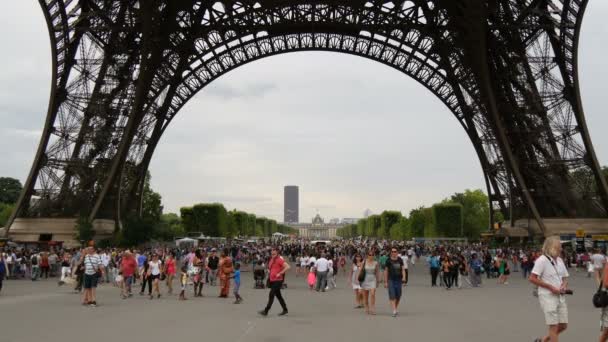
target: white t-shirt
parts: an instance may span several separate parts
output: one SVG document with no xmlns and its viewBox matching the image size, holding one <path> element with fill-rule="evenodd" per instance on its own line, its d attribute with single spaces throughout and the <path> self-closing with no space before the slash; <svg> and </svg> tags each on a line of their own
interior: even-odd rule
<svg viewBox="0 0 608 342">
<path fill-rule="evenodd" d="M 329 261 L 323 257 L 317 260 L 316 259 L 315 266 L 317 271 L 320 272 L 327 272 L 329 268 Z"/>
<path fill-rule="evenodd" d="M 595 254 L 594 254 L 590 257 L 591 261 L 593 264 L 595 269 L 598 270 L 602 270 L 606 262 L 606 258 L 604 255 L 597 253 Z"/>
<path fill-rule="evenodd" d="M 403 262 L 404 266 L 404 269 L 408 269 L 408 263 L 409 259 L 408 255 L 402 255 L 401 258 Z"/>
<path fill-rule="evenodd" d="M 532 273 L 536 275 L 544 282 L 552 286 L 559 288 L 562 283 L 562 278 L 569 277 L 569 274 L 562 259 L 558 257 L 559 258 L 551 260 L 546 256 L 542 255 L 535 261 Z M 539 287 L 538 290 L 539 295 L 544 294 L 551 294 L 551 291 L 543 287 Z"/>
<path fill-rule="evenodd" d="M 309 266 L 311 263 L 314 267 L 316 265 L 316 261 L 317 259 L 313 256 L 311 256 L 308 262 Z"/>
<path fill-rule="evenodd" d="M 108 255 L 104 253 L 104 254 L 101 255 L 101 260 L 102 264 L 104 267 L 108 267 L 110 260 L 110 259 L 109 255 Z"/>
<path fill-rule="evenodd" d="M 155 276 L 160 274 L 160 268 L 161 262 L 159 261 L 155 262 L 153 261 L 149 261 L 150 273 Z"/>
<path fill-rule="evenodd" d="M 309 257 L 303 257 L 301 260 L 301 266 L 304 267 L 308 266 L 309 264 Z"/>
</svg>

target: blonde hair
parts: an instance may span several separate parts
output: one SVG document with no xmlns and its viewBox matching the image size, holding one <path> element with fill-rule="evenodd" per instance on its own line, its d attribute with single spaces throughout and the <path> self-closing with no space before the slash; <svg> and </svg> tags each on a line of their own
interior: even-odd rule
<svg viewBox="0 0 608 342">
<path fill-rule="evenodd" d="M 559 245 L 561 246 L 561 241 L 559 237 L 557 236 L 552 236 L 545 239 L 542 249 L 543 254 L 553 257 L 559 256 L 559 254 L 556 247 Z"/>
</svg>

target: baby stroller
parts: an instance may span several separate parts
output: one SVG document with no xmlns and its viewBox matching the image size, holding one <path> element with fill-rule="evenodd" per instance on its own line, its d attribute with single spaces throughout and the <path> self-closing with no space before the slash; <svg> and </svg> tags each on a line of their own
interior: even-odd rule
<svg viewBox="0 0 608 342">
<path fill-rule="evenodd" d="M 264 289 L 265 287 L 264 278 L 265 280 L 265 272 L 264 268 L 261 264 L 261 262 L 259 262 L 254 268 L 254 273 L 253 271 L 255 283 L 255 289 Z"/>
</svg>

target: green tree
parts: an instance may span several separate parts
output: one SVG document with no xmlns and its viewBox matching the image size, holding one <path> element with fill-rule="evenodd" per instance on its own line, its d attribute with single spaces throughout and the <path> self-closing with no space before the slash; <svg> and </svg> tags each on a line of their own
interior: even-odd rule
<svg viewBox="0 0 608 342">
<path fill-rule="evenodd" d="M 196 230 L 194 215 L 193 208 L 191 207 L 183 207 L 181 208 L 180 209 L 180 214 L 182 225 L 186 233 L 187 232 L 195 232 Z"/>
<path fill-rule="evenodd" d="M 153 237 L 155 227 L 158 223 L 149 218 L 140 218 L 136 216 L 130 216 L 124 220 L 123 226 L 122 230 L 116 239 L 119 245 L 125 247 L 130 247 L 139 245 L 148 241 Z"/>
<path fill-rule="evenodd" d="M 267 224 L 268 219 L 264 217 L 256 217 L 256 233 L 260 233 L 255 235 L 259 236 L 263 236 L 265 237 L 270 235 L 269 232 L 268 222 Z"/>
<path fill-rule="evenodd" d="M 0 203 L 0 227 L 4 227 L 7 222 L 14 209 L 14 205 L 12 204 Z"/>
<path fill-rule="evenodd" d="M 11 204 L 16 203 L 19 197 L 20 193 L 22 189 L 22 185 L 19 180 L 13 178 L 7 177 L 0 177 L 0 203 Z"/>
<path fill-rule="evenodd" d="M 241 211 L 233 210 L 230 214 L 236 235 L 238 235 L 245 236 L 249 234 L 248 231 L 248 214 L 245 212 Z"/>
<path fill-rule="evenodd" d="M 444 203 L 440 204 L 433 205 L 433 216 L 437 231 L 442 237 L 457 237 L 462 236 L 463 230 L 463 209 L 461 204 L 457 203 Z"/>
<path fill-rule="evenodd" d="M 151 187 L 150 183 L 151 179 L 151 175 L 148 170 L 147 173 L 144 185 L 143 201 L 142 210 L 142 217 L 150 220 L 154 222 L 160 222 L 162 214 L 163 214 L 162 197 L 159 193 L 155 192 Z"/>
<path fill-rule="evenodd" d="M 381 222 L 379 230 L 379 236 L 388 238 L 392 235 L 390 231 L 393 226 L 399 223 L 399 222 L 403 217 L 400 211 L 383 211 L 380 215 Z"/>
<path fill-rule="evenodd" d="M 83 242 L 87 242 L 93 240 L 95 233 L 92 223 L 91 223 L 86 216 L 82 216 L 77 219 L 76 225 L 76 240 Z"/>
<path fill-rule="evenodd" d="M 400 230 L 401 228 L 402 239 L 405 240 L 411 240 L 414 236 L 412 231 L 411 224 L 410 220 L 406 217 L 402 217 L 399 222 Z"/>
<path fill-rule="evenodd" d="M 402 227 L 403 228 L 399 223 L 395 223 L 389 230 L 389 238 L 392 240 L 402 240 L 404 235 Z"/>
<path fill-rule="evenodd" d="M 425 237 L 425 231 L 426 221 L 424 213 L 425 207 L 419 207 L 410 211 L 409 218 L 409 224 L 412 237 Z"/>
<path fill-rule="evenodd" d="M 162 214 L 160 221 L 155 225 L 152 236 L 155 239 L 165 241 L 171 241 L 178 237 L 181 237 L 185 235 L 185 230 L 181 223 L 180 217 L 176 214 L 172 213 Z"/>
<path fill-rule="evenodd" d="M 371 237 L 381 237 L 383 236 L 379 236 L 378 232 L 381 225 L 381 217 L 378 215 L 372 215 L 367 218 L 366 236 Z"/>
<path fill-rule="evenodd" d="M 424 217 L 424 237 L 430 238 L 434 237 L 438 237 L 438 232 L 437 234 L 436 226 L 434 221 L 433 212 L 432 208 L 424 208 L 422 212 L 422 213 Z"/>
<path fill-rule="evenodd" d="M 250 214 L 248 215 L 247 226 L 247 234 L 245 235 L 252 236 L 258 236 L 256 230 L 256 215 L 252 214 Z"/>
<path fill-rule="evenodd" d="M 194 223 L 196 231 L 200 231 L 207 236 L 215 237 L 224 236 L 228 233 L 227 220 L 227 212 L 224 206 L 218 203 L 214 203 L 210 204 L 197 204 L 193 206 Z"/>
<path fill-rule="evenodd" d="M 367 233 L 366 226 L 367 228 L 367 219 L 361 219 L 357 222 L 356 235 L 357 236 L 368 236 Z"/>
<path fill-rule="evenodd" d="M 457 193 L 451 196 L 450 198 L 443 201 L 445 203 L 458 203 L 462 205 L 463 211 L 464 236 L 471 238 L 478 238 L 483 231 L 487 231 L 489 227 L 489 204 L 487 195 L 481 190 L 467 190 L 463 193 Z"/>
</svg>

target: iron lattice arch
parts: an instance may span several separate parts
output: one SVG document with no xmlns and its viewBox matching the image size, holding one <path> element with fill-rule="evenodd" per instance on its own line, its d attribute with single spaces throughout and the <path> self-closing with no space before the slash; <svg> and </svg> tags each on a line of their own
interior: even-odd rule
<svg viewBox="0 0 608 342">
<path fill-rule="evenodd" d="M 585 123 L 578 82 L 577 53 L 581 23 L 587 0 L 438 0 L 382 1 L 336 0 L 317 1 L 271 0 L 250 1 L 120 0 L 40 0 L 49 28 L 53 57 L 52 89 L 44 131 L 35 160 L 12 220 L 16 217 L 76 217 L 120 219 L 120 214 L 138 212 L 145 176 L 154 151 L 165 129 L 187 101 L 213 80 L 242 65 L 269 56 L 298 51 L 317 50 L 347 53 L 383 63 L 415 79 L 439 98 L 457 118 L 471 140 L 482 166 L 492 209 L 512 219 L 533 218 L 543 229 L 543 218 L 607 217 L 608 193 Z"/>
</svg>

